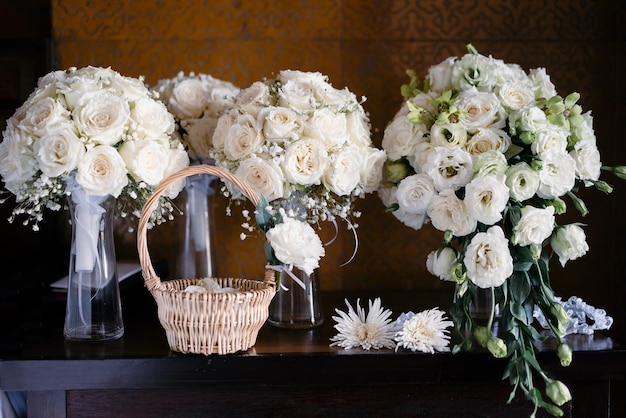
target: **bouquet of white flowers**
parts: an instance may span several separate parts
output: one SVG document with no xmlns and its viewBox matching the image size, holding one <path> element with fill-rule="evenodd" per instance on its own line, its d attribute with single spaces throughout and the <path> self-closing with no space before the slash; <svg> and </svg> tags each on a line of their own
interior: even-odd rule
<svg viewBox="0 0 626 418">
<path fill-rule="evenodd" d="M 534 307 L 540 308 L 559 345 L 558 354 L 564 366 L 571 362 L 571 350 L 562 340 L 563 326 L 568 320 L 567 314 L 555 298 L 550 286 L 548 262 L 552 252 L 557 254 L 562 265 L 585 254 L 589 250 L 581 224 L 558 225 L 556 216 L 567 211 L 563 197 L 567 195 L 583 216 L 587 213 L 584 203 L 576 194 L 579 186 L 594 186 L 607 194 L 613 189 L 599 178 L 603 168 L 623 176 L 623 167 L 602 167 L 590 112 L 583 113 L 577 93 L 560 97 L 544 69 L 538 68 L 526 73 L 520 66 L 482 55 L 469 45 L 469 53 L 460 58 L 451 57 L 430 68 L 423 83 L 410 70 L 411 82 L 401 88 L 406 101 L 385 130 L 382 145 L 389 158 L 385 168 L 385 180 L 378 193 L 386 206 L 403 224 L 419 230 L 427 221 L 444 233 L 444 245 L 427 257 L 427 268 L 434 276 L 457 282 L 457 293 L 450 314 L 465 340 L 454 349 L 469 348 L 473 338 L 495 356 L 510 358 L 504 375 L 514 387 L 511 399 L 519 388 L 537 407 L 543 407 L 555 415 L 563 414 L 558 407 L 571 398 L 566 386 L 546 375 L 536 360 L 533 342 L 542 337 L 532 325 Z M 472 306 L 481 288 L 492 294 L 490 314 L 485 323 L 480 323 L 472 312 Z M 553 403 L 543 399 L 533 382 L 534 372 L 546 382 L 546 394 Z M 501 311 L 499 334 L 491 332 L 496 305 Z"/>
<path fill-rule="evenodd" d="M 386 158 L 384 151 L 372 147 L 369 119 L 360 102 L 348 89 L 336 89 L 329 82 L 327 77 L 321 73 L 283 70 L 273 79 L 255 82 L 236 97 L 234 107 L 219 118 L 213 139 L 214 150 L 211 154 L 217 165 L 231 171 L 257 191 L 273 208 L 274 214 L 279 215 L 278 208 L 282 206 L 287 215 L 314 223 L 326 220 L 344 219 L 354 228 L 349 218 L 359 216 L 352 209 L 353 200 L 378 189 L 382 173 L 381 168 Z M 239 191 L 230 189 L 227 184 L 223 192 L 237 199 Z"/>
<path fill-rule="evenodd" d="M 140 79 L 125 77 L 109 68 L 85 67 L 52 72 L 41 78 L 36 89 L 8 121 L 0 148 L 0 174 L 7 190 L 14 194 L 17 204 L 10 219 L 23 214 L 27 216 L 26 224 L 32 222 L 33 229 L 37 230 L 45 208 L 57 211 L 62 207 L 61 202 L 66 195 L 82 193 L 88 196 L 112 196 L 117 198 L 117 214 L 124 217 L 131 213 L 138 217 L 146 199 L 161 180 L 189 164 L 189 158 L 180 142 L 171 138 L 174 128 L 174 119 L 163 103 L 157 100 Z M 182 187 L 182 183 L 168 191 L 152 218 L 153 222 L 160 223 L 171 217 L 172 207 L 168 200 L 174 198 Z"/>
</svg>

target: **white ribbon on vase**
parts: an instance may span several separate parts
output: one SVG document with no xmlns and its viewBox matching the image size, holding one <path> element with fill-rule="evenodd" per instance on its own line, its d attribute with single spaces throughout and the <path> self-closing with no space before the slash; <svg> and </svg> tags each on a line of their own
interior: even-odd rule
<svg viewBox="0 0 626 418">
<path fill-rule="evenodd" d="M 304 289 L 306 289 L 306 284 L 292 272 L 294 266 L 290 265 L 281 264 L 279 265 L 267 265 L 267 269 L 268 268 L 277 272 L 281 273 L 285 273 L 295 282 Z M 279 285 L 285 291 L 290 290 L 284 284 L 282 280 Z"/>
</svg>

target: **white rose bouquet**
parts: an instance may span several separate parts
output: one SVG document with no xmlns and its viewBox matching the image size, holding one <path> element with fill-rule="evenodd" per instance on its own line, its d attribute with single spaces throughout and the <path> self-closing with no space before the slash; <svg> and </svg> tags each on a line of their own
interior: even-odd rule
<svg viewBox="0 0 626 418">
<path fill-rule="evenodd" d="M 390 212 L 406 225 L 418 229 L 428 222 L 444 233 L 444 246 L 428 256 L 427 268 L 436 277 L 457 282 L 456 298 L 450 313 L 464 340 L 453 351 L 471 347 L 472 337 L 495 356 L 510 358 L 504 375 L 513 385 L 513 398 L 518 388 L 537 408 L 542 407 L 555 415 L 563 414 L 558 407 L 570 398 L 568 388 L 544 374 L 537 362 L 533 342 L 541 337 L 533 326 L 533 308 L 540 308 L 557 340 L 562 364 L 569 365 L 569 358 L 560 354 L 571 352 L 562 339 L 563 325 L 569 319 L 552 292 L 548 278 L 550 252 L 556 253 L 562 265 L 584 255 L 588 249 L 584 232 L 578 224 L 559 225 L 555 217 L 566 211 L 565 195 L 584 216 L 588 211 L 576 194 L 579 187 L 593 186 L 608 194 L 612 187 L 598 178 L 603 168 L 623 178 L 624 167 L 602 167 L 590 112 L 583 113 L 577 93 L 560 97 L 544 69 L 534 69 L 527 73 L 520 66 L 482 55 L 469 45 L 469 53 L 460 58 L 452 57 L 430 68 L 423 82 L 410 70 L 411 82 L 401 87 L 405 103 L 385 130 L 382 145 L 388 156 L 379 195 Z M 492 306 L 486 324 L 478 322 L 472 311 L 476 295 L 482 288 L 491 293 Z M 546 390 L 547 400 L 534 385 L 533 374 L 538 374 L 549 388 L 559 387 L 561 391 Z M 498 336 L 492 333 L 492 324 L 498 304 L 501 316 Z"/>
<path fill-rule="evenodd" d="M 382 166 L 386 158 L 385 152 L 372 146 L 369 119 L 357 97 L 347 89 L 336 89 L 329 82 L 327 77 L 321 73 L 283 70 L 273 79 L 255 82 L 235 97 L 235 106 L 219 118 L 214 134 L 212 155 L 216 165 L 227 169 L 242 179 L 266 199 L 276 212 L 281 206 L 290 217 L 311 223 L 339 218 L 347 221 L 352 231 L 356 227 L 349 218 L 359 216 L 352 209 L 353 200 L 378 189 L 382 175 Z M 226 194 L 238 199 L 238 191 L 230 189 L 228 183 L 223 190 Z"/>
<path fill-rule="evenodd" d="M 90 67 L 79 69 L 71 68 L 66 71 L 54 71 L 41 78 L 34 92 L 7 122 L 0 145 L 0 174 L 7 190 L 14 195 L 17 203 L 10 220 L 20 215 L 27 216 L 26 224 L 32 223 L 32 229 L 37 230 L 45 208 L 60 211 L 64 197 L 113 196 L 116 200 L 116 214 L 123 217 L 132 214 L 138 217 L 145 201 L 161 180 L 189 164 L 189 158 L 180 142 L 171 137 L 174 130 L 174 119 L 163 103 L 157 100 L 140 79 L 126 77 L 109 68 Z M 169 201 L 179 193 L 182 184 L 170 189 L 153 215 L 152 223 L 160 223 L 170 218 L 173 207 Z"/>
</svg>

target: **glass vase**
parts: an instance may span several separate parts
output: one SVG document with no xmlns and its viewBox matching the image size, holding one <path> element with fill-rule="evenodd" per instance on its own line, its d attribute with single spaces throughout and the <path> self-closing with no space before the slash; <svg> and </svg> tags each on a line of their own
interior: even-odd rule
<svg viewBox="0 0 626 418">
<path fill-rule="evenodd" d="M 68 198 L 72 229 L 71 247 L 64 332 L 65 339 L 79 341 L 102 341 L 120 338 L 124 332 L 116 260 L 113 226 L 113 216 L 115 208 L 115 198 L 111 196 L 90 196 L 77 189 Z"/>
<path fill-rule="evenodd" d="M 319 290 L 319 278 L 318 269 L 314 270 L 310 275 L 301 270 L 294 268 L 289 272 L 282 270 L 276 272 L 277 291 L 270 305 L 268 322 L 275 327 L 293 329 L 308 329 L 320 326 L 323 322 L 322 306 Z"/>
<path fill-rule="evenodd" d="M 215 177 L 210 175 L 202 174 L 187 177 L 183 197 L 184 217 L 181 227 L 181 241 L 176 266 L 176 275 L 180 278 L 198 278 L 215 277 L 216 270 L 211 231 L 212 227 L 212 218 L 209 203 L 209 197 L 214 194 L 211 184 Z"/>
</svg>

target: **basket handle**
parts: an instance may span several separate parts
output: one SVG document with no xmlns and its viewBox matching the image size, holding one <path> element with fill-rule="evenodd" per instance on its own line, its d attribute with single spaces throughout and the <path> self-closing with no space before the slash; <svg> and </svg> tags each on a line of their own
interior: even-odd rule
<svg viewBox="0 0 626 418">
<path fill-rule="evenodd" d="M 137 240 L 137 246 L 142 273 L 147 289 L 152 290 L 160 286 L 162 283 L 155 271 L 150 257 L 147 245 L 147 227 L 151 214 L 155 208 L 161 195 L 174 183 L 192 175 L 201 174 L 207 174 L 217 176 L 224 180 L 231 182 L 239 188 L 243 193 L 256 207 L 259 201 L 259 195 L 241 179 L 230 172 L 224 169 L 210 165 L 191 165 L 171 175 L 160 183 L 154 190 L 152 194 L 146 202 L 142 210 L 138 225 Z"/>
</svg>

